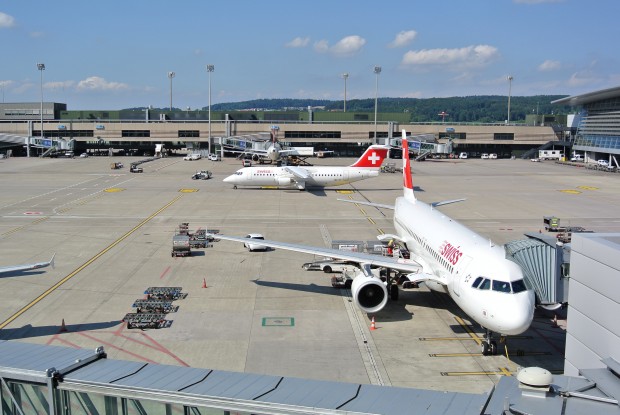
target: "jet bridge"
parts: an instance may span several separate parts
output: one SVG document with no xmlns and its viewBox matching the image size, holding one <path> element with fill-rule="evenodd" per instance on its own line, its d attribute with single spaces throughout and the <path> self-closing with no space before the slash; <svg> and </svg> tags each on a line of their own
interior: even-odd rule
<svg viewBox="0 0 620 415">
<path fill-rule="evenodd" d="M 541 234 L 525 234 L 530 238 L 510 242 L 505 245 L 506 257 L 521 266 L 523 270 L 526 284 L 536 292 L 536 304 L 550 310 L 554 310 L 565 304 L 568 298 L 568 266 L 570 246 L 559 243 L 554 238 Z"/>
</svg>

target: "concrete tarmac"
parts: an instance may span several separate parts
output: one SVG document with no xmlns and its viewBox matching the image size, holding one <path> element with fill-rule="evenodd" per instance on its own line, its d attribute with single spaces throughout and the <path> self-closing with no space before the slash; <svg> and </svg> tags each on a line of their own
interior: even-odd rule
<svg viewBox="0 0 620 415">
<path fill-rule="evenodd" d="M 319 192 L 265 189 L 234 189 L 221 180 L 242 166 L 237 159 L 186 161 L 172 156 L 143 164 L 144 174 L 129 174 L 128 164 L 138 158 L 93 157 L 69 159 L 0 159 L 0 266 L 45 261 L 56 253 L 54 268 L 0 275 L 0 339 L 85 348 L 104 346 L 110 358 L 265 374 L 465 392 L 488 392 L 501 376 L 513 374 L 519 366 L 540 366 L 557 373 L 562 373 L 566 322 L 561 318 L 555 326 L 552 313 L 538 313 L 529 331 L 508 341 L 503 356 L 481 356 L 479 344 L 483 332 L 447 297 L 421 288 L 401 291 L 400 298 L 375 315 L 376 330 L 370 330 L 370 318 L 353 304 L 349 291 L 331 288 L 331 274 L 303 270 L 300 265 L 315 259 L 308 255 L 279 250 L 249 252 L 240 244 L 221 240 L 189 257 L 171 257 L 171 241 L 179 222 L 189 222 L 190 229 L 207 228 L 236 236 L 258 231 L 270 239 L 321 246 L 332 240 L 374 240 L 379 233 L 393 233 L 391 212 L 337 201 L 345 197 L 390 205 L 402 192 L 401 174 L 382 173 L 379 177 Z M 552 162 L 532 163 L 528 160 L 430 160 L 412 164 L 419 199 L 430 202 L 466 197 L 465 202 L 444 206 L 441 210 L 499 244 L 524 237 L 525 232 L 544 232 L 543 215 L 556 215 L 566 224 L 600 232 L 620 232 L 620 175 L 561 165 Z M 145 289 L 155 286 L 180 286 L 187 297 L 174 301 L 179 310 L 166 316 L 168 328 L 130 329 L 121 321 L 136 299 L 144 298 Z M 214 172 L 211 180 L 191 180 L 192 173 L 205 168 Z M 317 164 L 348 165 L 352 159 L 312 159 Z M 125 169 L 110 170 L 111 161 L 123 161 Z"/>
</svg>

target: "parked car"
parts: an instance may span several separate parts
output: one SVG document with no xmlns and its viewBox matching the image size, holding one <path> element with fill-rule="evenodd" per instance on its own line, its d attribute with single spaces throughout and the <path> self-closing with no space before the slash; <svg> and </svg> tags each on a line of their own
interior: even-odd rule
<svg viewBox="0 0 620 415">
<path fill-rule="evenodd" d="M 602 159 L 598 160 L 597 161 L 598 165 L 605 167 L 609 167 L 610 166 L 608 160 Z"/>
<path fill-rule="evenodd" d="M 583 156 L 579 154 L 575 154 L 571 157 L 570 161 L 577 162 L 579 162 L 584 161 Z"/>
<path fill-rule="evenodd" d="M 485 153 L 482 153 L 481 158 L 482 159 L 489 159 L 489 154 Z"/>
<path fill-rule="evenodd" d="M 459 159 L 467 159 L 468 157 L 468 153 L 466 152 L 461 152 L 459 155 Z"/>
<path fill-rule="evenodd" d="M 497 159 L 498 157 L 496 153 L 490 153 L 489 155 L 489 159 Z"/>
<path fill-rule="evenodd" d="M 244 167 L 251 167 L 252 165 L 252 164 L 251 160 L 248 160 L 246 159 L 242 161 L 243 168 Z"/>
<path fill-rule="evenodd" d="M 192 154 L 188 154 L 182 159 L 185 160 L 190 161 L 195 160 L 199 160 L 201 157 L 201 155 L 197 153 L 190 153 Z"/>
<path fill-rule="evenodd" d="M 534 162 L 539 162 L 541 161 L 540 158 L 532 158 L 531 161 Z"/>
<path fill-rule="evenodd" d="M 214 161 L 219 161 L 221 160 L 221 156 L 218 154 L 209 154 L 208 157 L 209 160 Z"/>
<path fill-rule="evenodd" d="M 247 242 L 243 245 L 251 252 L 257 250 L 267 250 L 267 247 L 258 243 L 254 242 Z M 264 240 L 263 234 L 253 233 L 251 234 L 246 235 L 246 239 L 247 238 L 251 240 Z"/>
<path fill-rule="evenodd" d="M 85 158 L 89 157 L 88 153 L 81 153 L 80 156 L 80 158 Z"/>
</svg>

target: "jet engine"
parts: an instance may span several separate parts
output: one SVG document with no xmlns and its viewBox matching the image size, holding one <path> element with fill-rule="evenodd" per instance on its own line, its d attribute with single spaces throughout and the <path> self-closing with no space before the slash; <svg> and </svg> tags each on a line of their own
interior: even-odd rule
<svg viewBox="0 0 620 415">
<path fill-rule="evenodd" d="M 362 310 L 367 313 L 376 313 L 385 307 L 388 299 L 387 285 L 378 278 L 373 276 L 367 276 L 363 273 L 359 273 L 353 280 L 351 286 L 352 295 L 356 305 Z"/>
<path fill-rule="evenodd" d="M 260 158 L 259 155 L 255 154 L 252 155 L 252 159 L 254 162 L 258 162 Z"/>
</svg>

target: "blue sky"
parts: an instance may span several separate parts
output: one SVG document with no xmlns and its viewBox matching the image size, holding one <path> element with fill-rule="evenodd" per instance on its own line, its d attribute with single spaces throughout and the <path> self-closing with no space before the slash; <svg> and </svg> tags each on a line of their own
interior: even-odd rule
<svg viewBox="0 0 620 415">
<path fill-rule="evenodd" d="M 0 2 L 0 36 L 2 55 L 0 81 L 4 102 L 40 101 L 40 76 L 36 63 L 43 62 L 47 67 L 43 73 L 44 101 L 66 102 L 69 109 L 118 109 L 137 106 L 168 107 L 171 93 L 168 72 L 173 71 L 173 106 L 193 109 L 208 105 L 208 85 L 207 64 L 216 65 L 211 77 L 212 104 L 263 98 L 305 98 L 339 100 L 344 98 L 344 73 L 348 73 L 347 99 L 374 98 L 377 78 L 372 68 L 382 66 L 378 81 L 378 97 L 440 97 L 478 95 L 508 95 L 508 75 L 513 76 L 512 95 L 563 94 L 571 95 L 620 86 L 620 0 L 443 0 L 398 0 L 381 2 L 364 0 L 264 1 L 165 1 L 155 0 L 61 1 L 5 0 Z"/>
</svg>

